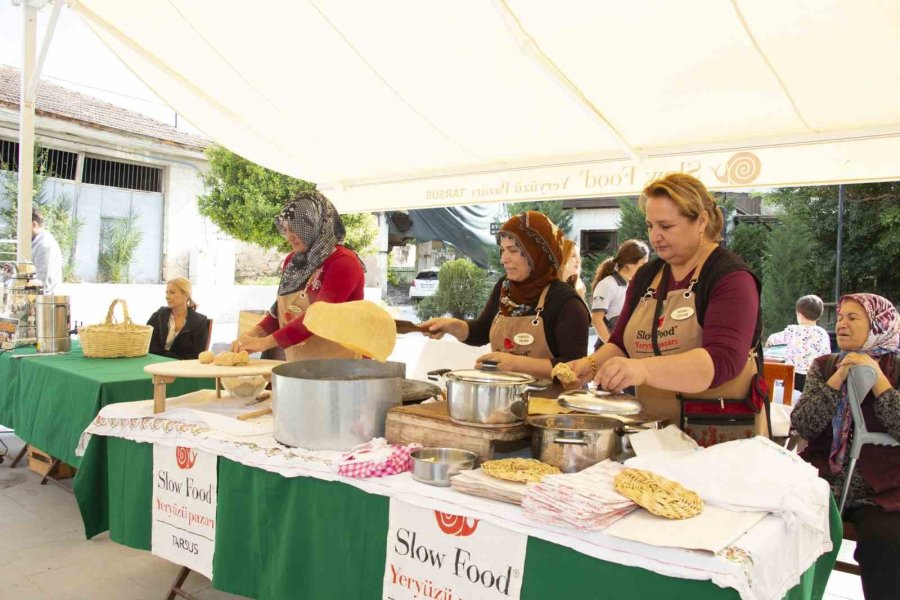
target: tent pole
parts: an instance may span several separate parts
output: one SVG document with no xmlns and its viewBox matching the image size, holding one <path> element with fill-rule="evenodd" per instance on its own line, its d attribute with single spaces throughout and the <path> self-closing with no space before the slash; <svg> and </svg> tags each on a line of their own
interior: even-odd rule
<svg viewBox="0 0 900 600">
<path fill-rule="evenodd" d="M 17 231 L 17 259 L 20 262 L 32 260 L 31 235 L 32 231 L 31 220 L 33 189 L 35 96 L 28 97 L 32 81 L 35 77 L 36 55 L 36 30 L 38 9 L 26 3 L 22 5 L 23 27 L 22 66 L 20 80 L 20 108 L 18 176 Z"/>
<path fill-rule="evenodd" d="M 840 297 L 841 280 L 842 244 L 844 213 L 844 187 L 842 184 L 838 186 L 838 224 L 837 233 L 836 256 L 836 267 L 834 293 L 834 300 L 836 305 Z"/>
</svg>

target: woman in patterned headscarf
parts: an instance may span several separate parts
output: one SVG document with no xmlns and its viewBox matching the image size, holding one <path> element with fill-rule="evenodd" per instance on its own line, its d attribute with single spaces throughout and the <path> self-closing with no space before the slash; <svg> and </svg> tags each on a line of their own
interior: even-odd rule
<svg viewBox="0 0 900 600">
<path fill-rule="evenodd" d="M 275 222 L 276 227 L 290 245 L 293 251 L 285 258 L 277 299 L 263 320 L 248 334 L 232 343 L 234 351 L 258 352 L 281 347 L 288 360 L 352 357 L 353 353 L 336 344 L 312 334 L 303 324 L 305 312 L 310 304 L 317 301 L 339 303 L 364 299 L 365 271 L 357 254 L 344 246 L 345 228 L 335 208 L 324 195 L 316 191 L 302 192 L 281 211 Z"/>
<path fill-rule="evenodd" d="M 477 362 L 496 361 L 500 370 L 526 373 L 539 377 L 549 377 L 553 367 L 560 361 L 564 362 L 583 355 L 587 344 L 589 316 L 586 306 L 571 285 L 559 280 L 558 273 L 563 262 L 563 234 L 544 214 L 533 211 L 508 219 L 497 236 L 501 262 L 507 273 L 495 286 L 480 316 L 473 320 L 442 318 L 432 319 L 423 324 L 431 338 L 440 338 L 447 332 L 468 345 L 480 346 L 490 342 L 491 352 L 480 357 Z"/>
<path fill-rule="evenodd" d="M 803 395 L 791 415 L 792 426 L 810 443 L 802 456 L 819 469 L 820 475 L 830 482 L 835 498 L 839 500 L 845 482 L 853 420 L 848 402 L 847 379 L 851 366 L 866 365 L 876 368 L 877 380 L 861 406 L 868 431 L 886 432 L 900 441 L 900 392 L 897 388 L 900 375 L 900 316 L 892 303 L 883 297 L 872 294 L 850 294 L 840 299 L 836 333 L 840 352 L 817 358 L 810 367 Z M 867 600 L 878 598 L 895 598 L 900 585 L 900 484 L 900 447 L 865 445 L 851 479 L 843 518 L 853 523 L 857 531 L 857 547 L 854 557 L 860 565 L 864 594 Z"/>
</svg>

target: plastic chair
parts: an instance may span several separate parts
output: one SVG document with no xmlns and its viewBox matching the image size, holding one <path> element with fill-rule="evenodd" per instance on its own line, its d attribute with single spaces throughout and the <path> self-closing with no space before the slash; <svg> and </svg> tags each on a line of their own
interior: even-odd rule
<svg viewBox="0 0 900 600">
<path fill-rule="evenodd" d="M 794 368 L 793 364 L 772 362 L 766 361 L 763 366 L 763 376 L 768 385 L 770 397 L 774 398 L 775 385 L 778 380 L 783 381 L 783 390 L 782 403 L 786 406 L 791 406 L 794 386 Z"/>
<path fill-rule="evenodd" d="M 863 445 L 870 444 L 885 446 L 900 446 L 900 442 L 890 435 L 882 432 L 868 432 L 860 405 L 872 388 L 877 378 L 877 373 L 873 367 L 866 365 L 860 365 L 851 368 L 847 379 L 848 400 L 853 420 L 854 430 L 850 450 L 850 460 L 843 487 L 838 511 L 843 514 L 845 504 L 851 480 Z"/>
</svg>

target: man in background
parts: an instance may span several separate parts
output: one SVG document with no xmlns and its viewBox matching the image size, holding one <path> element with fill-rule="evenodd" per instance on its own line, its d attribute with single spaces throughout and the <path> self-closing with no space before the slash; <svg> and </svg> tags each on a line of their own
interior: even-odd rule
<svg viewBox="0 0 900 600">
<path fill-rule="evenodd" d="M 52 294 L 57 286 L 62 280 L 62 257 L 59 245 L 51 233 L 44 228 L 44 218 L 39 209 L 33 209 L 32 214 L 32 261 L 35 267 L 36 276 L 43 284 L 44 294 Z M 4 264 L 3 269 L 8 272 L 14 271 L 11 264 Z"/>
</svg>

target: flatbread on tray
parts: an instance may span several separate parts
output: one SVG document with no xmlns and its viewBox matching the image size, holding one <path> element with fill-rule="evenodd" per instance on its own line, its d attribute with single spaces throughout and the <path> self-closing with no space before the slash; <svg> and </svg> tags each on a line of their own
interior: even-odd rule
<svg viewBox="0 0 900 600">
<path fill-rule="evenodd" d="M 515 458 L 509 458 L 484 462 L 481 466 L 483 472 L 496 478 L 511 481 L 525 483 L 531 482 L 535 483 L 540 482 L 543 477 L 547 475 L 563 473 L 557 467 L 541 462 L 535 459 Z"/>
</svg>

